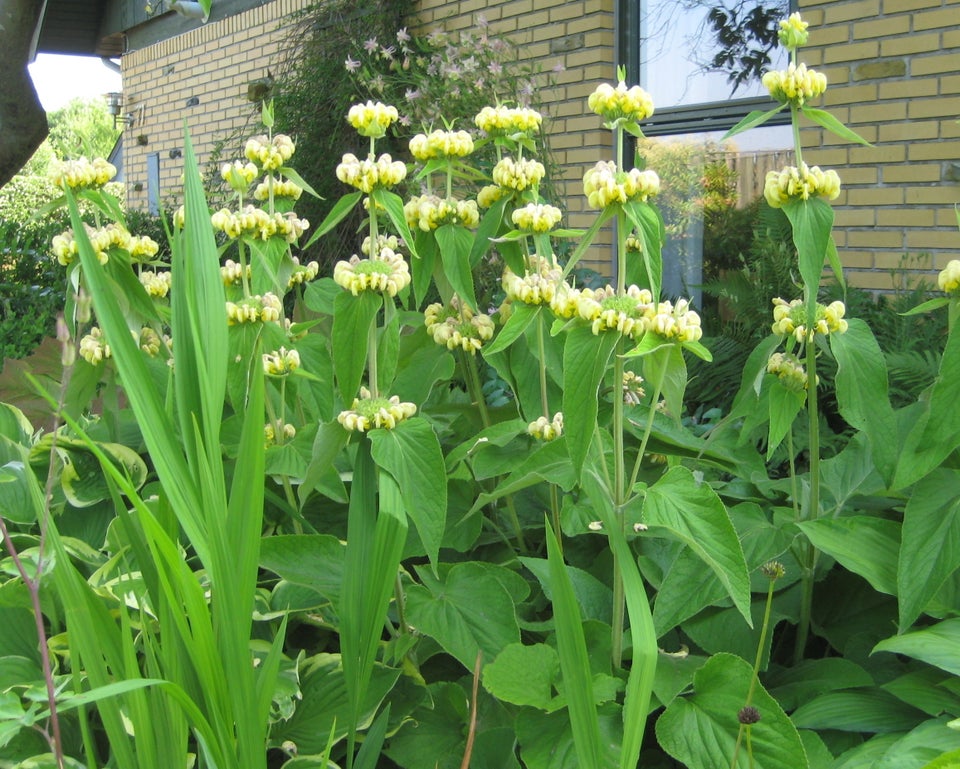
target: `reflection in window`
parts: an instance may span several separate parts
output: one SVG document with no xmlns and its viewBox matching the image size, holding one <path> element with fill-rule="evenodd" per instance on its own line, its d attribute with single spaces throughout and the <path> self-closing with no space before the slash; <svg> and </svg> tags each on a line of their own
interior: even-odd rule
<svg viewBox="0 0 960 769">
<path fill-rule="evenodd" d="M 750 111 L 774 106 L 760 80 L 765 71 L 787 67 L 787 53 L 777 45 L 778 22 L 789 14 L 791 0 L 635 0 L 639 82 L 652 95 L 657 112 L 645 131 L 653 137 L 640 142 L 636 148 L 647 166 L 659 172 L 663 187 L 657 201 L 665 220 L 667 235 L 664 251 L 664 291 L 669 295 L 689 296 L 702 308 L 702 284 L 715 281 L 721 272 L 739 268 L 751 244 L 766 173 L 791 162 L 792 135 L 789 125 L 772 125 L 745 133 L 721 144 L 722 133 Z"/>
<path fill-rule="evenodd" d="M 760 82 L 760 75 L 769 69 L 786 67 L 786 52 L 777 45 L 778 21 L 788 15 L 788 0 L 738 0 L 638 0 L 640 4 L 639 59 L 642 86 L 650 92 L 658 109 L 767 95 Z"/>
</svg>

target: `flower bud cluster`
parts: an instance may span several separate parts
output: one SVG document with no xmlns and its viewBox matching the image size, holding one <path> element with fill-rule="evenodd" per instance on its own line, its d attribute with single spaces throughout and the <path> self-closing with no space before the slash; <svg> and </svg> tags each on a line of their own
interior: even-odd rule
<svg viewBox="0 0 960 769">
<path fill-rule="evenodd" d="M 96 366 L 102 361 L 112 357 L 112 351 L 109 345 L 105 341 L 101 329 L 95 326 L 90 329 L 88 334 L 81 338 L 79 346 L 79 353 L 82 358 L 92 365 Z"/>
<path fill-rule="evenodd" d="M 519 276 L 506 267 L 501 280 L 501 284 L 509 300 L 532 305 L 550 304 L 556 295 L 557 289 L 561 282 L 561 270 L 552 257 L 533 254 L 528 259 L 529 268 L 525 275 Z"/>
<path fill-rule="evenodd" d="M 576 315 L 581 319 L 591 323 L 592 331 L 596 336 L 605 331 L 616 331 L 626 336 L 639 338 L 644 333 L 643 318 L 645 309 L 652 303 L 652 297 L 648 289 L 640 289 L 634 285 L 629 286 L 625 295 L 618 295 L 613 287 L 608 285 L 600 289 L 585 288 L 580 290 L 576 302 Z"/>
<path fill-rule="evenodd" d="M 389 188 L 401 182 L 406 176 L 407 170 L 405 164 L 400 161 L 394 161 L 389 154 L 383 154 L 375 160 L 370 158 L 361 160 L 351 153 L 342 156 L 342 162 L 337 166 L 336 173 L 338 179 L 342 182 L 358 189 L 367 194 L 378 188 Z"/>
<path fill-rule="evenodd" d="M 117 170 L 114 165 L 102 158 L 95 158 L 92 162 L 85 157 L 79 159 L 62 161 L 55 160 L 51 162 L 48 174 L 52 182 L 59 188 L 84 189 L 101 187 L 111 180 L 116 176 Z"/>
<path fill-rule="evenodd" d="M 282 168 L 295 152 L 295 144 L 289 136 L 282 134 L 277 134 L 271 138 L 265 135 L 258 135 L 247 140 L 244 149 L 244 154 L 247 159 L 255 163 L 264 171 L 274 171 Z"/>
<path fill-rule="evenodd" d="M 285 198 L 293 200 L 299 200 L 303 191 L 301 187 L 292 181 L 284 179 L 273 179 L 272 181 L 266 180 L 257 185 L 253 194 L 254 199 L 261 201 L 269 200 L 271 188 L 271 186 L 274 198 Z"/>
<path fill-rule="evenodd" d="M 763 75 L 762 82 L 769 92 L 772 98 L 782 104 L 790 104 L 800 107 L 809 101 L 818 97 L 824 93 L 827 87 L 826 76 L 812 69 L 808 69 L 804 63 L 797 65 L 791 62 L 786 70 L 776 70 L 770 71 Z"/>
<path fill-rule="evenodd" d="M 335 282 L 356 296 L 363 291 L 378 291 L 393 297 L 410 283 L 411 278 L 407 264 L 401 255 L 388 247 L 384 247 L 376 257 L 362 259 L 355 254 L 349 261 L 340 261 L 335 265 L 333 278 Z"/>
<path fill-rule="evenodd" d="M 621 204 L 631 201 L 645 201 L 651 196 L 658 194 L 660 190 L 660 180 L 655 171 L 632 169 L 627 172 L 618 172 L 614 161 L 600 161 L 586 173 L 583 180 L 585 193 L 592 208 L 601 209 L 616 203 Z"/>
<path fill-rule="evenodd" d="M 786 19 L 779 22 L 779 26 L 778 37 L 781 45 L 788 50 L 793 50 L 807 44 L 809 34 L 807 31 L 808 23 L 803 21 L 799 13 L 795 12 Z"/>
<path fill-rule="evenodd" d="M 632 122 L 639 122 L 651 116 L 655 110 L 652 99 L 646 91 L 638 86 L 627 87 L 625 81 L 620 81 L 615 88 L 608 83 L 602 83 L 588 98 L 588 107 L 609 122 L 623 119 Z"/>
<path fill-rule="evenodd" d="M 290 243 L 296 242 L 310 225 L 306 219 L 299 219 L 294 212 L 283 213 L 277 212 L 271 213 L 249 204 L 241 210 L 236 212 L 224 208 L 211 215 L 211 222 L 214 228 L 223 232 L 230 238 L 234 239 L 245 236 L 266 241 L 273 237 L 279 237 Z"/>
<path fill-rule="evenodd" d="M 397 108 L 378 102 L 368 101 L 364 104 L 358 104 L 351 107 L 348 113 L 347 119 L 351 126 L 357 130 L 360 135 L 376 139 L 384 136 L 388 127 L 399 119 L 399 114 Z"/>
<path fill-rule="evenodd" d="M 415 404 L 407 402 L 401 402 L 398 396 L 393 396 L 389 398 L 372 398 L 368 389 L 361 387 L 360 396 L 354 400 L 350 409 L 342 411 L 338 416 L 338 421 L 346 430 L 364 432 L 374 428 L 393 429 L 399 423 L 415 415 L 417 408 Z"/>
<path fill-rule="evenodd" d="M 171 273 L 168 271 L 157 272 L 153 271 L 144 271 L 139 274 L 139 281 L 144 287 L 148 295 L 154 298 L 165 298 L 169 294 L 171 283 Z"/>
<path fill-rule="evenodd" d="M 550 421 L 545 415 L 538 418 L 527 426 L 527 434 L 540 441 L 548 442 L 560 437 L 563 433 L 563 416 L 562 412 L 557 412 Z"/>
<path fill-rule="evenodd" d="M 787 389 L 794 392 L 802 392 L 808 389 L 808 375 L 805 368 L 794 355 L 777 352 L 770 356 L 767 366 L 767 372 L 776 375 L 781 384 Z"/>
<path fill-rule="evenodd" d="M 221 279 L 225 286 L 235 285 L 241 282 L 245 271 L 248 281 L 252 276 L 252 270 L 251 265 L 246 265 L 246 269 L 239 263 L 235 262 L 228 258 L 220 268 Z"/>
<path fill-rule="evenodd" d="M 266 375 L 278 377 L 287 375 L 300 368 L 301 362 L 299 353 L 295 350 L 291 350 L 281 347 L 280 349 L 262 355 L 263 367 Z"/>
<path fill-rule="evenodd" d="M 654 312 L 650 309 L 645 311 L 644 323 L 647 330 L 666 340 L 681 342 L 692 342 L 699 341 L 702 337 L 701 320 L 697 312 L 691 309 L 688 300 L 680 298 L 675 305 L 669 301 L 659 302 Z"/>
<path fill-rule="evenodd" d="M 789 166 L 779 171 L 771 171 L 766 174 L 764 196 L 769 205 L 774 208 L 779 208 L 793 200 L 806 200 L 817 195 L 834 201 L 840 194 L 840 178 L 835 170 L 822 171 L 818 166 L 808 167 L 804 162 L 798 167 Z"/>
<path fill-rule="evenodd" d="M 772 327 L 773 333 L 783 336 L 792 335 L 800 342 L 812 340 L 815 334 L 845 333 L 849 323 L 844 319 L 845 309 L 844 302 L 837 300 L 826 306 L 820 304 L 816 304 L 816 315 L 812 323 L 808 322 L 807 311 L 802 299 L 796 299 L 789 302 L 781 298 L 773 299 L 774 308 L 773 312 L 774 320 Z"/>
<path fill-rule="evenodd" d="M 272 293 L 266 293 L 262 296 L 256 295 L 245 298 L 237 302 L 226 302 L 226 309 L 229 326 L 246 323 L 271 322 L 278 322 L 282 315 L 283 309 L 281 300 Z"/>
<path fill-rule="evenodd" d="M 264 426 L 264 442 L 265 448 L 278 444 L 276 426 L 272 423 L 266 423 Z M 296 429 L 292 424 L 286 423 L 282 425 L 282 440 L 292 440 L 296 435 Z"/>
<path fill-rule="evenodd" d="M 549 205 L 537 203 L 528 203 L 525 207 L 515 210 L 512 214 L 512 221 L 517 228 L 526 232 L 539 233 L 545 233 L 551 230 L 559 224 L 562 218 L 562 212 L 559 208 Z"/>
<path fill-rule="evenodd" d="M 448 306 L 438 303 L 429 305 L 424 312 L 426 330 L 435 343 L 450 350 L 460 349 L 474 355 L 482 347 L 483 343 L 492 339 L 494 332 L 494 324 L 491 318 L 485 314 L 475 313 L 455 295 Z"/>
<path fill-rule="evenodd" d="M 943 271 L 938 274 L 938 287 L 944 292 L 950 294 L 958 293 L 960 289 L 960 260 L 950 260 Z"/>
<path fill-rule="evenodd" d="M 514 159 L 510 157 L 505 157 L 497 163 L 493 170 L 492 175 L 494 182 L 502 188 L 517 191 L 523 191 L 533 186 L 538 185 L 545 175 L 545 168 L 540 162 L 530 159 Z"/>
<path fill-rule="evenodd" d="M 411 198 L 404 206 L 404 214 L 409 227 L 413 229 L 418 228 L 423 231 L 428 232 L 446 224 L 459 224 L 466 227 L 475 227 L 480 221 L 479 211 L 476 201 L 470 200 L 457 200 L 453 198 L 444 199 L 430 194 Z"/>
<path fill-rule="evenodd" d="M 113 249 L 125 250 L 135 261 L 146 261 L 158 253 L 159 245 L 149 237 L 131 235 L 121 224 L 111 223 L 101 229 L 84 225 L 88 237 L 99 262 L 105 265 L 109 259 L 109 252 Z M 53 238 L 51 245 L 53 253 L 61 265 L 68 265 L 78 257 L 78 246 L 71 230 Z"/>
<path fill-rule="evenodd" d="M 488 209 L 510 192 L 499 185 L 494 184 L 492 185 L 487 185 L 481 188 L 477 195 L 477 203 L 480 208 Z"/>
<path fill-rule="evenodd" d="M 502 105 L 495 107 L 485 106 L 475 117 L 475 125 L 489 136 L 508 136 L 518 134 L 531 134 L 539 130 L 542 122 L 542 115 L 535 110 L 528 108 L 510 108 Z"/>
<path fill-rule="evenodd" d="M 234 163 L 226 163 L 221 166 L 221 178 L 228 183 L 233 190 L 242 194 L 249 187 L 259 174 L 259 169 L 254 163 L 250 162 L 245 163 L 240 159 L 232 161 Z"/>
<path fill-rule="evenodd" d="M 645 390 L 642 386 L 643 378 L 634 372 L 629 370 L 624 372 L 622 381 L 623 399 L 625 404 L 632 405 L 639 405 L 642 399 L 645 395 Z"/>
<path fill-rule="evenodd" d="M 474 149 L 473 140 L 469 133 L 463 130 L 455 131 L 446 131 L 437 129 L 428 134 L 418 134 L 409 141 L 409 148 L 414 158 L 420 161 L 425 161 L 436 158 L 461 158 L 470 155 Z"/>
<path fill-rule="evenodd" d="M 148 326 L 143 326 L 138 334 L 137 332 L 131 332 L 138 344 L 138 347 L 150 357 L 156 357 L 164 345 L 164 343 L 159 334 L 152 328 Z"/>
<path fill-rule="evenodd" d="M 385 249 L 398 252 L 403 245 L 403 241 L 395 235 L 382 234 L 378 234 L 376 252 L 372 255 L 375 257 Z M 371 256 L 370 248 L 371 240 L 369 235 L 363 238 L 361 246 L 361 253 L 367 256 Z"/>
<path fill-rule="evenodd" d="M 288 281 L 288 288 L 314 280 L 319 273 L 319 264 L 316 260 L 312 260 L 305 265 L 301 265 L 297 257 L 293 257 L 293 270 Z"/>
</svg>

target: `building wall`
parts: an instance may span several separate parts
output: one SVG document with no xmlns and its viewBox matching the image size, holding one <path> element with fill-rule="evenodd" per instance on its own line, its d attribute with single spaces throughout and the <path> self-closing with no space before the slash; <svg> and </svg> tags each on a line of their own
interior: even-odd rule
<svg viewBox="0 0 960 769">
<path fill-rule="evenodd" d="M 613 158 L 611 131 L 602 129 L 600 118 L 587 108 L 587 98 L 600 82 L 614 80 L 614 0 L 571 0 L 563 2 L 543 2 L 539 0 L 465 0 L 450 2 L 439 0 L 420 0 L 415 22 L 417 30 L 424 32 L 437 28 L 453 33 L 467 29 L 476 29 L 479 16 L 485 18 L 491 32 L 504 36 L 517 45 L 521 61 L 532 63 L 546 73 L 560 63 L 564 70 L 549 76 L 553 85 L 540 93 L 551 150 L 561 178 L 559 205 L 569 213 L 568 225 L 574 227 L 589 227 L 596 213 L 588 210 L 582 192 L 582 176 L 597 160 Z M 610 251 L 603 246 L 611 240 L 608 234 L 600 238 L 583 264 L 609 273 Z"/>
<path fill-rule="evenodd" d="M 284 21 L 309 4 L 308 0 L 275 0 L 266 4 L 222 20 L 200 26 L 184 34 L 124 55 L 122 59 L 125 111 L 133 114 L 135 122 L 124 131 L 124 165 L 128 205 L 132 208 L 148 209 L 148 157 L 155 152 L 159 157 L 160 201 L 177 200 L 181 187 L 184 120 L 189 129 L 193 145 L 201 165 L 212 160 L 219 142 L 254 132 L 259 128 L 259 105 L 247 101 L 247 83 L 266 76 L 268 68 L 277 69 L 277 58 L 284 35 Z"/>
<path fill-rule="evenodd" d="M 800 0 L 800 11 L 811 26 L 811 45 L 801 56 L 829 78 L 824 106 L 875 146 L 855 146 L 814 127 L 801 130 L 805 162 L 838 169 L 844 187 L 836 204 L 835 240 L 850 283 L 868 289 L 890 289 L 890 270 L 904 265 L 929 270 L 922 274 L 929 280 L 932 273 L 960 254 L 960 240 L 954 208 L 960 198 L 960 0 Z"/>
</svg>

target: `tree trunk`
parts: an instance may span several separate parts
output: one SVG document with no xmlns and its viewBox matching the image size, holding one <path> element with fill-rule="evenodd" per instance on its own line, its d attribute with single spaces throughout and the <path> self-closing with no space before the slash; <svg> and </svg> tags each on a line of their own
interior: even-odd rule
<svg viewBox="0 0 960 769">
<path fill-rule="evenodd" d="M 0 186 L 6 184 L 24 165 L 47 135 L 48 129 L 45 112 L 41 106 L 27 68 L 31 44 L 42 10 L 43 0 L 0 0 L 0 121 Z"/>
</svg>

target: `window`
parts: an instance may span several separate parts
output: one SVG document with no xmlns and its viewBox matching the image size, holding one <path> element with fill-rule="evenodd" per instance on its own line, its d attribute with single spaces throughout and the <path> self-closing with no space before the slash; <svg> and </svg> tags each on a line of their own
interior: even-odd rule
<svg viewBox="0 0 960 769">
<path fill-rule="evenodd" d="M 747 240 L 724 236 L 735 222 L 743 229 L 749 214 L 739 215 L 761 195 L 766 171 L 786 164 L 792 142 L 787 110 L 762 127 L 721 143 L 722 135 L 750 111 L 771 109 L 775 105 L 760 82 L 762 72 L 786 67 L 786 54 L 777 46 L 776 29 L 790 9 L 789 0 L 621 0 L 619 7 L 619 62 L 627 68 L 629 82 L 639 82 L 652 96 L 657 112 L 643 127 L 647 139 L 637 143 L 636 151 L 662 178 L 662 191 L 658 201 L 668 231 L 664 252 L 664 293 L 689 296 L 702 307 L 701 285 L 716 279 L 718 271 L 738 267 Z"/>
</svg>

